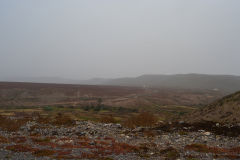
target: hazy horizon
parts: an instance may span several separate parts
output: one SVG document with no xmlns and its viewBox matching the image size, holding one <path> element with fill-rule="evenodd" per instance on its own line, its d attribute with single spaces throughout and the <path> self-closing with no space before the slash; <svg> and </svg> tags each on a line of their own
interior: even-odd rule
<svg viewBox="0 0 240 160">
<path fill-rule="evenodd" d="M 79 84 L 91 84 L 91 80 L 97 80 L 92 83 L 94 83 L 98 84 L 102 80 L 106 80 L 107 83 L 109 79 L 110 80 L 127 79 L 129 78 L 132 79 L 132 78 L 136 78 L 144 76 L 171 76 L 182 75 L 186 76 L 191 75 L 203 75 L 204 77 L 209 76 L 219 76 L 222 78 L 225 76 L 229 76 L 234 78 L 240 77 L 240 75 L 222 74 L 214 74 L 196 73 L 186 73 L 182 74 L 145 74 L 134 76 L 130 76 L 114 77 L 108 78 L 110 77 L 94 77 L 86 79 L 77 79 L 61 77 L 50 77 L 52 76 L 47 77 L 41 76 L 30 77 L 24 76 L 14 77 L 2 77 L 0 78 L 0 82 L 23 82 L 50 83 L 54 83 Z"/>
<path fill-rule="evenodd" d="M 239 19 L 240 13 L 240 1 L 214 0 L 209 1 L 197 0 L 125 0 L 117 1 L 105 0 L 101 1 L 95 0 L 73 0 L 69 1 L 65 0 L 38 0 L 34 1 L 28 0 L 1 0 L 0 5 L 0 80 L 12 77 L 55 77 L 78 80 L 84 80 L 94 78 L 108 78 L 135 77 L 147 74 L 186 74 L 193 73 L 221 75 L 240 75 L 240 65 L 239 61 L 240 57 L 240 23 Z"/>
</svg>

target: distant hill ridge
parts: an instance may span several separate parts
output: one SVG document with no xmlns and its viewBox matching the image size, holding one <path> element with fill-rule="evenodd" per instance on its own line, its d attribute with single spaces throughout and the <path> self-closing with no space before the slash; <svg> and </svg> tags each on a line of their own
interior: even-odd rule
<svg viewBox="0 0 240 160">
<path fill-rule="evenodd" d="M 173 75 L 143 75 L 138 77 L 122 78 L 111 79 L 101 78 L 97 78 L 86 80 L 74 80 L 54 77 L 30 78 L 13 78 L 4 80 L 2 81 L 19 82 L 26 82 L 47 83 L 79 84 L 94 85 L 105 85 L 122 86 L 145 87 L 162 88 L 185 89 L 193 89 L 212 90 L 221 91 L 228 94 L 233 93 L 240 90 L 240 76 L 226 75 L 218 75 L 196 74 L 177 74 Z"/>
<path fill-rule="evenodd" d="M 216 90 L 220 90 L 228 93 L 232 93 L 238 91 L 236 90 L 240 90 L 240 76 L 224 75 L 216 75 L 194 74 L 178 74 L 176 75 L 145 75 L 134 78 L 122 78 L 109 80 L 104 82 L 103 84 L 106 85 L 116 85 L 125 86 L 156 87 L 172 88 L 187 89 L 203 89 Z"/>
</svg>

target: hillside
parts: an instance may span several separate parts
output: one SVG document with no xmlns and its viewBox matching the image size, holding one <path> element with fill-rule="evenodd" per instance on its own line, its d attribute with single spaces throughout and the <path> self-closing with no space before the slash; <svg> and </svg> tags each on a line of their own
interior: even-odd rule
<svg viewBox="0 0 240 160">
<path fill-rule="evenodd" d="M 154 87 L 167 88 L 192 89 L 202 89 L 215 90 L 219 90 L 224 92 L 231 93 L 235 92 L 240 89 L 240 76 L 224 75 L 215 75 L 195 74 L 180 74 L 176 75 L 145 75 L 134 78 L 122 78 L 109 80 L 104 82 L 103 84 L 106 85 L 116 85 L 125 86 Z"/>
<path fill-rule="evenodd" d="M 206 121 L 210 121 L 222 123 L 240 123 L 240 91 L 233 94 L 227 96 L 205 107 L 193 113 L 188 117 L 187 118 L 188 121 L 193 122 L 199 122 L 203 120 Z"/>
<path fill-rule="evenodd" d="M 169 105 L 181 105 L 192 106 L 209 104 L 211 102 L 223 96 L 221 92 L 212 91 L 204 90 L 189 90 L 167 89 L 147 89 L 140 87 L 109 86 L 83 85 L 57 84 L 35 83 L 0 82 L 0 106 L 24 106 L 61 105 L 70 106 L 89 105 L 93 104 L 97 102 L 98 98 L 101 98 L 103 102 L 102 103 L 109 106 L 120 107 L 147 107 Z"/>
<path fill-rule="evenodd" d="M 207 90 L 220 91 L 226 94 L 234 93 L 240 89 L 240 76 L 226 75 L 218 75 L 196 74 L 177 74 L 173 75 L 143 75 L 138 77 L 122 78 L 113 79 L 101 78 L 95 78 L 87 80 L 76 80 L 60 78 L 52 77 L 42 77 L 34 78 L 18 77 L 5 79 L 1 78 L 0 81 L 13 82 L 22 82 L 45 83 L 69 84 L 95 85 L 122 86 L 134 87 L 155 88 L 175 89 L 198 90 Z"/>
</svg>

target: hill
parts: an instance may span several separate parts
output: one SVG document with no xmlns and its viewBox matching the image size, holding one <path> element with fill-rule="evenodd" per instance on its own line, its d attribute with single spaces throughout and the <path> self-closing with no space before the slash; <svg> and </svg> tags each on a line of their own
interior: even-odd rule
<svg viewBox="0 0 240 160">
<path fill-rule="evenodd" d="M 227 96 L 217 101 L 216 101 L 209 105 L 201 109 L 196 111 L 189 116 L 187 117 L 187 121 L 193 122 L 208 121 L 223 123 L 232 123 L 232 124 L 236 123 L 240 123 L 240 91 L 233 94 Z"/>
<path fill-rule="evenodd" d="M 143 75 L 138 77 L 122 78 L 113 79 L 101 78 L 95 78 L 87 80 L 76 80 L 54 77 L 37 77 L 39 78 L 29 77 L 31 78 L 21 77 L 9 78 L 5 79 L 1 78 L 0 81 L 11 82 L 22 82 L 45 83 L 69 84 L 95 85 L 121 86 L 135 87 L 154 88 L 176 89 L 195 90 L 207 90 L 220 91 L 226 94 L 234 93 L 240 89 L 240 76 L 226 75 L 218 75 L 196 74 L 177 74 L 173 75 Z"/>
<path fill-rule="evenodd" d="M 122 78 L 109 80 L 104 82 L 103 84 L 106 85 L 111 85 L 128 86 L 149 87 L 167 88 L 190 89 L 200 89 L 215 90 L 219 90 L 227 93 L 231 93 L 235 92 L 240 89 L 240 76 L 224 75 L 215 75 L 195 74 L 179 74 L 175 75 L 145 75 L 134 78 Z"/>
<path fill-rule="evenodd" d="M 205 90 L 191 90 L 169 89 L 160 89 L 136 87 L 113 86 L 93 85 L 82 85 L 60 84 L 32 83 L 4 82 L 0 82 L 0 106 L 25 106 L 48 105 L 64 105 L 69 106 L 90 105 L 96 103 L 99 98 L 101 98 L 104 104 L 110 106 L 134 108 L 135 107 L 139 108 L 144 107 L 151 108 L 152 106 L 157 107 L 167 105 L 176 105 L 180 106 L 182 105 L 187 106 L 206 105 L 223 96 L 221 92 Z"/>
</svg>

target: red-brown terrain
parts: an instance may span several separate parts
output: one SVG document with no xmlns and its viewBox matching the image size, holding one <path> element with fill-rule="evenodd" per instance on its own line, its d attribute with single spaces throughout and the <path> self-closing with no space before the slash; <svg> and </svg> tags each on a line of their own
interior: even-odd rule
<svg viewBox="0 0 240 160">
<path fill-rule="evenodd" d="M 74 106 L 90 104 L 95 104 L 100 97 L 102 99 L 102 103 L 109 106 L 134 107 L 161 106 L 166 105 L 191 106 L 195 106 L 208 104 L 221 97 L 225 94 L 217 91 L 203 90 L 189 90 L 171 89 L 149 88 L 133 87 L 111 86 L 82 85 L 58 84 L 34 83 L 6 82 L 0 82 L 0 106 L 34 106 L 55 105 Z"/>
<path fill-rule="evenodd" d="M 233 126 L 223 123 L 208 122 L 202 121 L 201 122 L 189 124 L 179 118 L 183 115 L 189 116 L 188 113 L 207 104 L 211 106 L 230 106 L 227 104 L 239 104 L 239 93 L 234 94 L 219 101 L 214 101 L 225 94 L 218 91 L 208 90 L 187 90 L 179 89 L 128 87 L 112 86 L 77 85 L 33 83 L 17 83 L 1 82 L 0 87 L 0 159 L 24 159 L 28 160 L 33 159 L 93 159 L 112 160 L 125 159 L 169 159 L 173 160 L 182 159 L 239 159 L 240 155 L 239 148 L 239 126 Z M 216 114 L 213 108 L 209 114 L 211 115 Z M 193 114 L 201 118 L 202 114 Z M 191 120 L 198 117 L 190 117 Z"/>
</svg>

